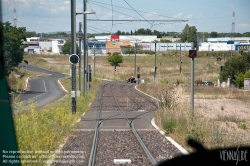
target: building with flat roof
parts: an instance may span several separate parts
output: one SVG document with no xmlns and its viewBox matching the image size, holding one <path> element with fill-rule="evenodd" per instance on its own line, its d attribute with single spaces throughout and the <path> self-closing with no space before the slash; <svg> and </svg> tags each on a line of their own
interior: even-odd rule
<svg viewBox="0 0 250 166">
<path fill-rule="evenodd" d="M 199 51 L 231 51 L 229 50 L 238 51 L 250 51 L 250 37 L 234 37 L 232 38 L 226 37 L 224 38 L 206 38 L 207 42 L 205 42 L 199 43 Z"/>
</svg>

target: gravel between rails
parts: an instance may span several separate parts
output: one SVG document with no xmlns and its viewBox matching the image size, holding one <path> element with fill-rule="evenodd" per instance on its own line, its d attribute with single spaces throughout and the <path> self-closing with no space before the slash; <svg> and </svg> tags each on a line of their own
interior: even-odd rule
<svg viewBox="0 0 250 166">
<path fill-rule="evenodd" d="M 54 161 L 54 165 L 62 166 L 66 165 L 65 166 L 73 165 L 71 166 L 83 166 L 88 165 L 88 162 L 91 148 L 94 132 L 95 131 L 80 131 L 78 132 L 77 132 L 69 138 L 64 146 L 61 151 L 61 155 L 57 157 L 56 158 Z"/>
<path fill-rule="evenodd" d="M 131 159 L 131 164 L 125 164 L 123 165 L 136 166 L 152 166 L 152 165 L 142 148 L 133 134 L 132 131 L 128 130 L 121 131 L 121 130 L 117 131 L 115 130 L 113 131 L 99 131 L 99 137 L 97 151 L 96 157 L 95 166 L 108 166 L 117 165 L 113 163 L 114 158 L 115 159 Z"/>
<path fill-rule="evenodd" d="M 148 130 L 150 131 L 143 130 L 139 130 L 141 131 L 137 131 L 144 143 L 148 149 L 151 153 L 154 158 L 155 158 L 156 162 L 160 162 L 166 160 L 171 159 L 177 156 L 183 155 L 176 147 L 163 136 L 156 130 Z"/>
</svg>

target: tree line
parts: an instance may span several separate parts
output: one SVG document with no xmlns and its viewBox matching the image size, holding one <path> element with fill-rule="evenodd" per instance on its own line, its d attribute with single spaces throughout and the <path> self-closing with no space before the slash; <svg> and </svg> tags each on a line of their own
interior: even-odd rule
<svg viewBox="0 0 250 166">
<path fill-rule="evenodd" d="M 159 38 L 163 38 L 165 36 L 171 36 L 175 38 L 180 38 L 182 34 L 182 32 L 163 32 L 155 30 L 141 28 L 133 31 L 132 29 L 130 32 L 121 31 L 119 30 L 116 32 L 112 34 L 115 35 L 156 35 L 158 39 Z M 198 42 L 199 41 L 203 41 L 204 38 L 204 40 L 207 38 L 226 37 L 250 37 L 250 32 L 240 33 L 234 33 L 232 34 L 231 32 L 225 33 L 223 32 L 221 33 L 213 31 L 211 32 L 196 32 Z M 64 32 L 44 33 L 37 33 L 34 31 L 27 31 L 25 35 L 26 35 L 26 38 L 35 37 L 41 37 L 41 36 L 45 38 L 54 37 L 70 37 L 70 30 L 68 33 Z M 90 34 L 89 32 L 88 37 L 92 37 L 100 35 L 110 35 L 110 33 L 96 33 Z M 187 24 L 186 25 L 184 29 L 186 28 L 186 26 L 190 26 Z"/>
</svg>

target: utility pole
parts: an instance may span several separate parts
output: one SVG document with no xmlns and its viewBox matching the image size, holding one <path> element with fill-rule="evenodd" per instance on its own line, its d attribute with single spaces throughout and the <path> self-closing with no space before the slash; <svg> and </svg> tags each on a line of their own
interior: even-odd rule
<svg viewBox="0 0 250 166">
<path fill-rule="evenodd" d="M 95 41 L 94 43 L 94 78 L 95 76 Z"/>
<path fill-rule="evenodd" d="M 79 23 L 79 29 L 78 33 L 79 43 L 79 56 L 80 60 L 79 65 L 79 90 L 81 93 L 81 63 L 82 59 L 81 52 L 81 45 L 82 33 L 81 28 L 82 30 L 82 25 L 80 21 Z"/>
<path fill-rule="evenodd" d="M 76 46 L 75 42 L 76 36 L 76 30 L 75 26 L 76 20 L 76 5 L 75 0 L 71 0 L 71 54 L 75 54 L 76 52 Z M 76 112 L 76 84 L 75 77 L 76 73 L 75 71 L 76 67 L 75 64 L 71 64 L 71 79 L 72 77 L 71 81 L 72 87 L 71 85 L 72 91 L 71 90 L 72 104 L 72 114 L 75 114 Z"/>
<path fill-rule="evenodd" d="M 156 40 L 155 43 L 155 58 L 154 67 L 155 65 L 154 70 L 154 82 L 156 82 L 156 73 L 157 69 L 156 64 Z"/>
<path fill-rule="evenodd" d="M 181 43 L 180 45 L 180 74 L 182 71 L 182 67 L 181 66 L 182 62 L 181 55 Z"/>
<path fill-rule="evenodd" d="M 210 45 L 208 45 L 208 72 L 210 69 L 210 52 L 211 54 L 210 49 Z"/>
<path fill-rule="evenodd" d="M 137 40 L 136 40 L 134 52 L 135 53 L 134 62 L 134 76 L 136 76 L 136 54 L 137 44 Z"/>
<path fill-rule="evenodd" d="M 196 56 L 196 50 L 189 50 L 189 56 L 191 59 L 191 77 L 190 84 L 191 90 L 190 101 L 191 111 L 192 117 L 194 114 L 194 59 Z M 194 47 L 193 42 L 191 48 L 194 49 Z"/>
<path fill-rule="evenodd" d="M 87 36 L 86 32 L 87 34 L 86 29 L 87 25 L 86 24 L 87 21 L 86 20 L 87 15 L 85 13 L 84 15 L 83 23 L 84 25 L 84 96 L 86 99 L 87 84 L 87 70 L 88 66 L 86 65 L 88 65 L 87 60 L 88 59 L 86 50 L 87 48 Z M 84 3 L 83 8 L 84 8 L 83 11 L 85 12 L 87 8 L 85 7 L 87 7 L 86 4 L 86 0 L 83 0 Z"/>
</svg>

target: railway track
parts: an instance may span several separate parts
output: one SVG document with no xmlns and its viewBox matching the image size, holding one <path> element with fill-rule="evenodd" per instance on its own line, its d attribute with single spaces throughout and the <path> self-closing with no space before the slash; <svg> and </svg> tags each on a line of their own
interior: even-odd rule
<svg viewBox="0 0 250 166">
<path fill-rule="evenodd" d="M 146 113 L 139 114 L 132 118 L 128 118 L 125 112 L 139 110 L 142 106 L 141 104 L 131 97 L 132 96 L 125 88 L 128 84 L 106 84 L 102 90 L 99 111 L 97 117 L 97 123 L 95 129 L 95 133 L 91 152 L 88 166 L 101 165 L 105 164 L 112 165 L 112 160 L 114 161 L 117 159 L 125 159 L 124 161 L 132 162 L 130 161 L 133 160 L 133 164 L 138 165 L 154 165 L 158 165 L 154 158 L 145 145 L 134 127 L 133 123 L 135 119 L 136 119 L 141 115 Z M 112 119 L 122 114 L 124 118 L 129 125 L 131 131 L 127 130 L 122 131 L 115 130 L 105 136 L 107 132 L 101 130 L 101 138 L 102 138 L 98 146 L 99 126 L 105 121 Z M 115 113 L 112 115 L 104 119 L 101 119 L 100 116 L 103 106 L 103 97 L 105 96 L 112 97 L 108 101 L 113 100 L 118 109 L 119 113 Z M 127 98 L 127 104 L 129 100 L 133 102 L 132 107 L 128 111 L 128 103 L 126 107 L 126 100 Z M 110 90 L 108 94 L 106 94 L 104 89 L 107 85 Z M 111 151 L 110 156 L 105 155 L 108 149 Z M 121 88 L 123 90 L 118 92 L 117 88 Z M 96 155 L 98 159 L 95 160 Z M 97 151 L 97 146 L 99 147 Z"/>
<path fill-rule="evenodd" d="M 158 105 L 155 100 L 139 92 L 135 89 L 134 84 L 130 84 L 115 82 L 108 82 L 100 87 L 100 89 L 96 95 L 95 101 L 91 104 L 91 108 L 81 120 L 78 125 L 75 134 L 69 138 L 69 139 L 62 149 L 62 151 L 81 151 L 80 157 L 73 160 L 71 165 L 87 165 L 104 166 L 117 165 L 113 162 L 120 162 L 120 159 L 126 159 L 122 161 L 132 162 L 128 165 L 137 165 L 148 166 L 157 165 L 160 161 L 173 158 L 175 156 L 181 155 L 181 152 L 156 130 L 151 124 L 151 120 Z M 62 154 L 62 157 L 57 160 L 63 160 L 68 157 L 67 162 L 55 164 L 58 165 L 70 165 L 70 154 Z"/>
</svg>

